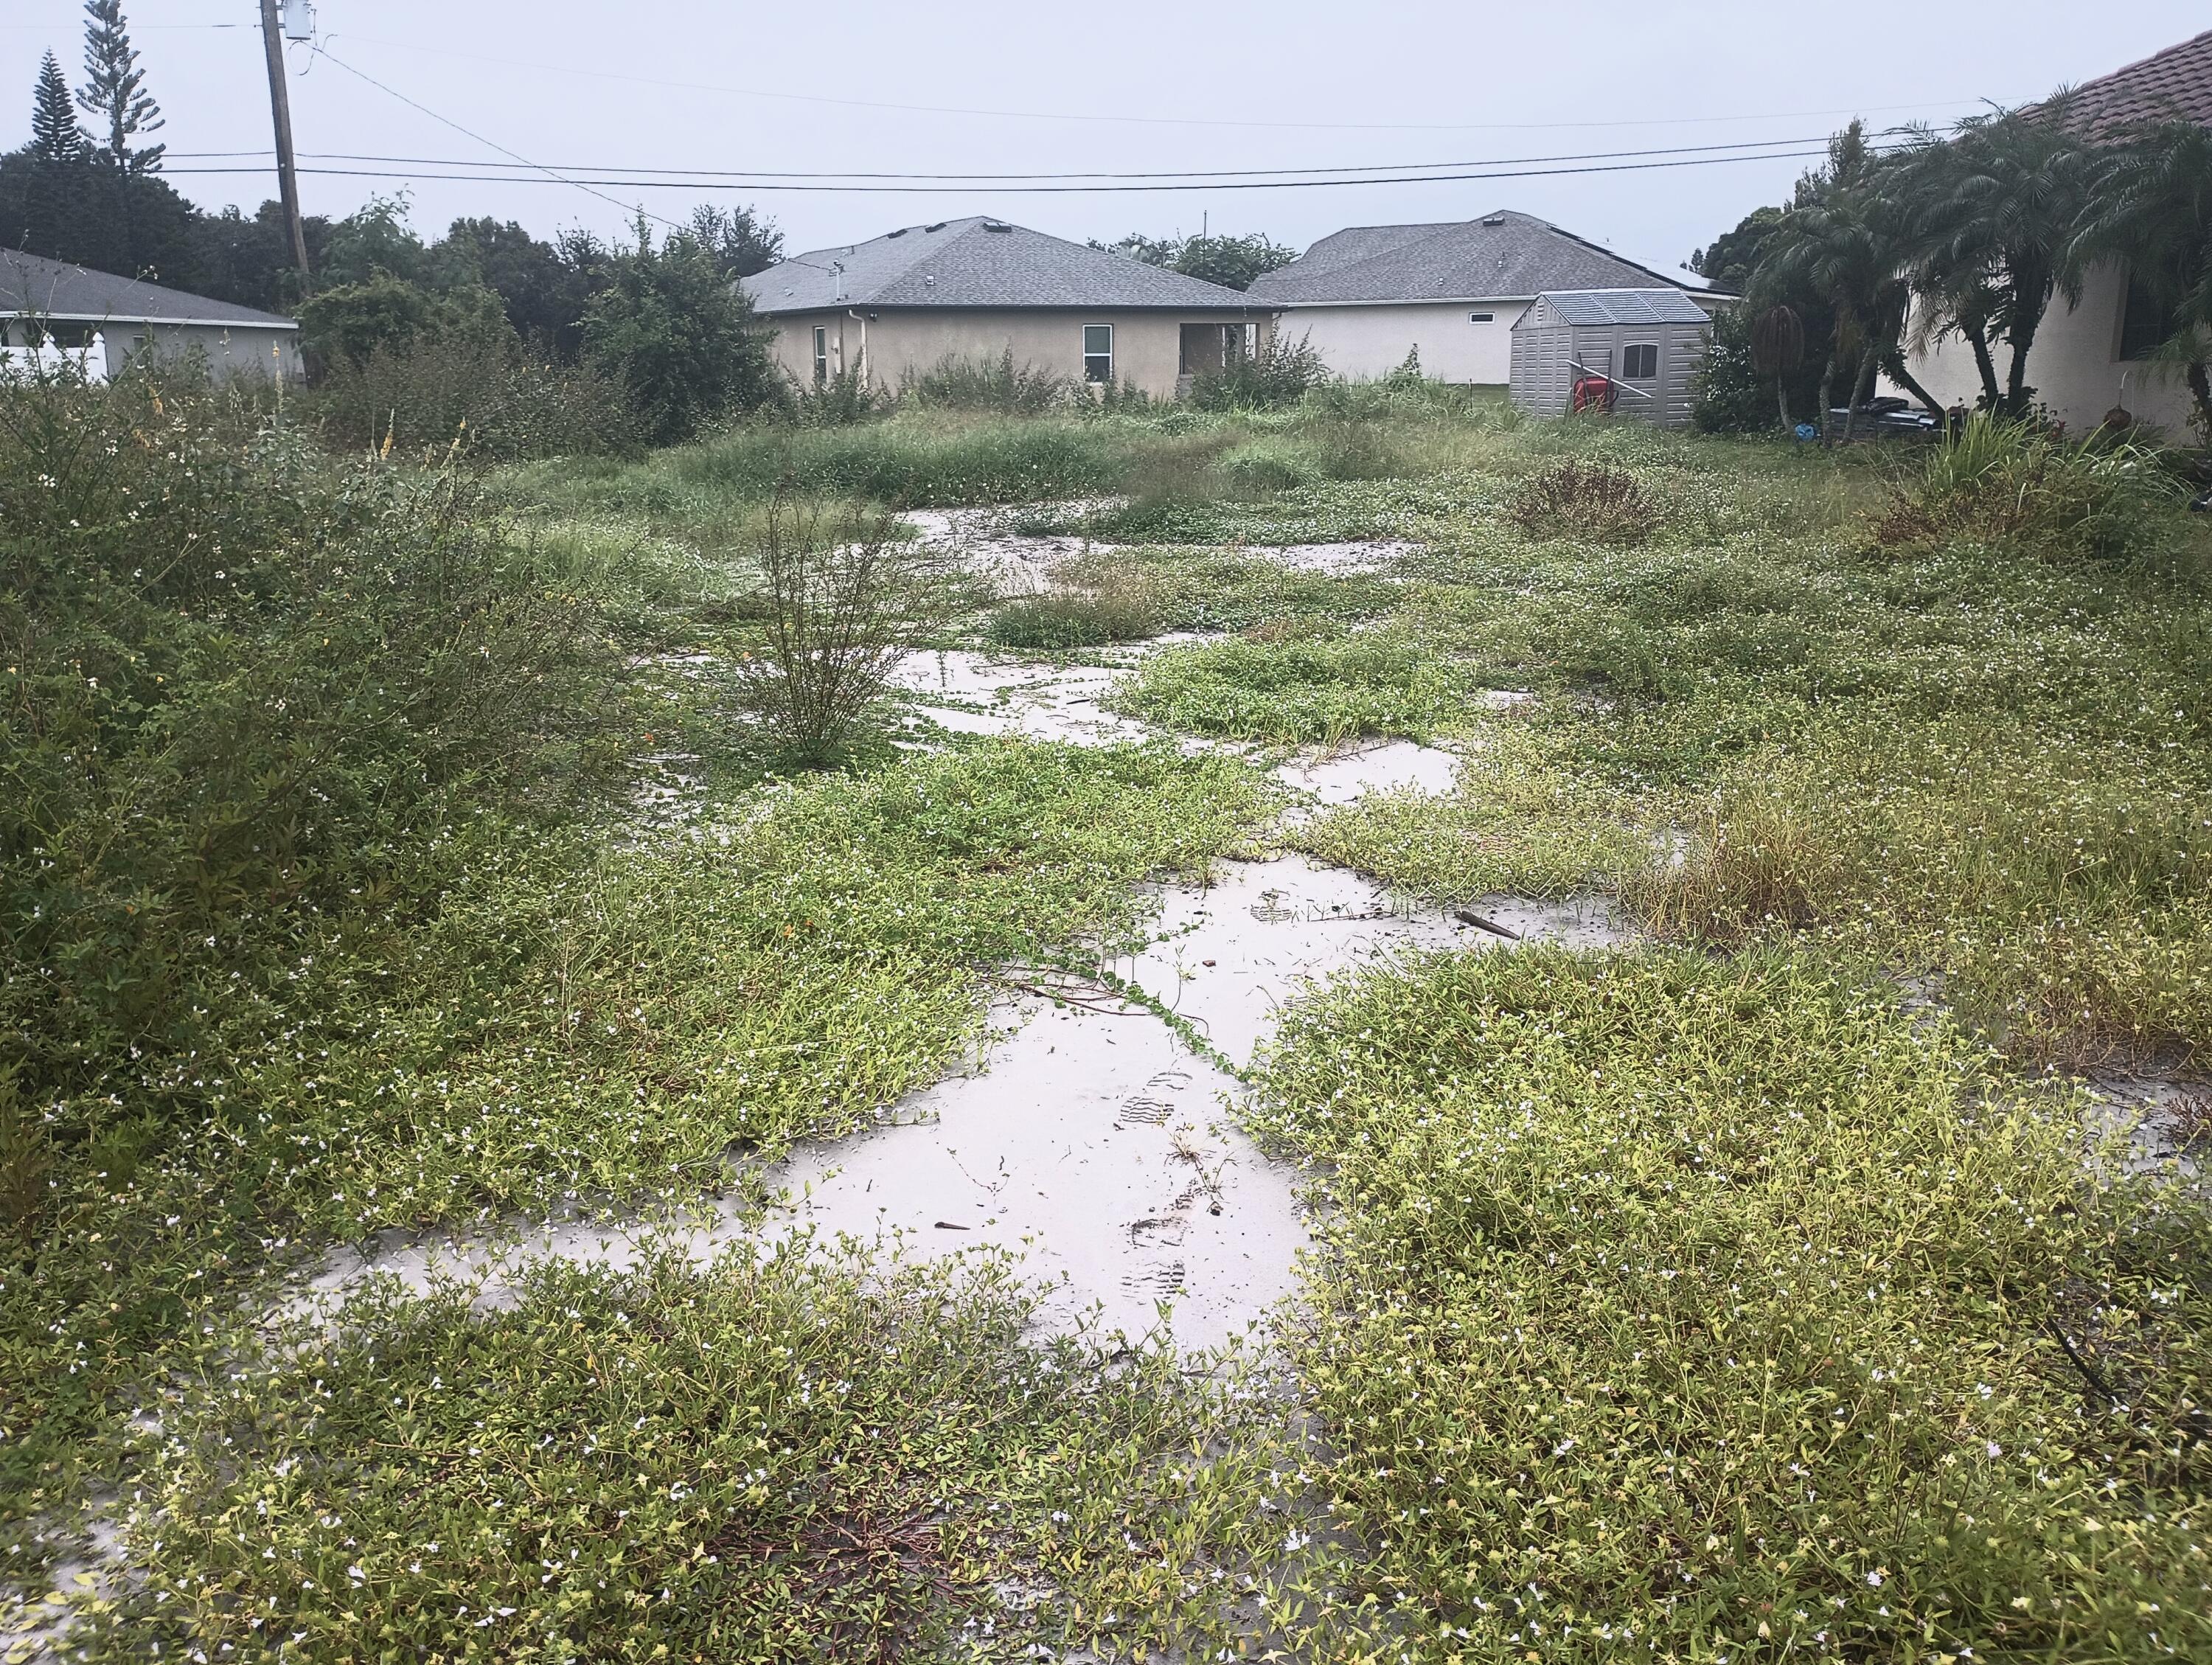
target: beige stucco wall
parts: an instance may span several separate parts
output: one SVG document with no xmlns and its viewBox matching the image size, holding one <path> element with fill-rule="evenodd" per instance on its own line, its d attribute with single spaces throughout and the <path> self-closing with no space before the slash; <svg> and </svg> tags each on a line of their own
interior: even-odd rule
<svg viewBox="0 0 2212 1665">
<path fill-rule="evenodd" d="M 1352 380 L 1376 380 L 1397 368 L 1417 345 L 1423 374 L 1431 379 L 1455 383 L 1504 385 L 1510 381 L 1512 329 L 1529 304 L 1525 297 L 1510 300 L 1295 307 L 1285 312 L 1278 326 L 1288 342 L 1304 337 L 1334 373 Z M 1469 314 L 1483 311 L 1494 315 L 1488 324 L 1471 323 Z"/>
<path fill-rule="evenodd" d="M 1220 313 L 1132 310 L 931 308 L 787 314 L 774 319 L 773 352 L 778 365 L 803 386 L 813 378 L 812 329 L 818 325 L 827 330 L 833 372 L 861 368 L 863 344 L 871 381 L 893 388 L 949 356 L 974 361 L 996 360 L 1010 350 L 1016 362 L 1074 379 L 1083 376 L 1083 326 L 1089 323 L 1114 325 L 1115 376 L 1157 398 L 1172 398 L 1177 391 L 1182 324 L 1225 322 Z M 1268 313 L 1256 308 L 1251 317 L 1266 330 Z"/>
<path fill-rule="evenodd" d="M 2078 307 L 2056 297 L 2042 321 L 2028 357 L 2026 377 L 2040 401 L 2076 433 L 2094 428 L 2115 404 L 2124 404 L 2141 422 L 2154 423 L 2176 440 L 2186 438 L 2191 400 L 2181 377 L 2150 362 L 2121 361 L 2118 355 L 2126 287 L 2123 268 L 2107 262 L 2087 273 Z M 1973 405 L 1984 389 L 1970 347 L 1963 337 L 1951 333 L 1911 360 L 1913 374 L 1941 404 Z M 2008 373 L 2008 349 L 1992 343 L 2000 380 Z M 1905 392 L 1885 380 L 1885 392 Z"/>
</svg>

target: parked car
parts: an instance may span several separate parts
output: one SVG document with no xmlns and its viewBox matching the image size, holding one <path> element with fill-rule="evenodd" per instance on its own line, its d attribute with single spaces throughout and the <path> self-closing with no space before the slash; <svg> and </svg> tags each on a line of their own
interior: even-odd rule
<svg viewBox="0 0 2212 1665">
<path fill-rule="evenodd" d="M 1855 419 L 1849 407 L 1833 407 L 1830 412 L 1830 430 L 1839 434 L 1849 419 L 1854 434 L 1934 437 L 1942 433 L 1942 421 L 1908 399 L 1899 396 L 1881 396 L 1858 405 Z"/>
</svg>

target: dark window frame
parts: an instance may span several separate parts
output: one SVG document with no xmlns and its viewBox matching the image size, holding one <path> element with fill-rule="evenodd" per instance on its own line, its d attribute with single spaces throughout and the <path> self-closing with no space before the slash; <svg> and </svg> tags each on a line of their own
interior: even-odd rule
<svg viewBox="0 0 2212 1665">
<path fill-rule="evenodd" d="M 1624 344 L 1622 350 L 1622 380 L 1632 381 L 1657 380 L 1660 366 L 1660 344 L 1656 343 L 1630 343 Z M 1639 362 L 1638 355 L 1649 354 L 1648 369 L 1639 371 L 1637 368 Z"/>
<path fill-rule="evenodd" d="M 829 363 L 830 355 L 826 326 L 818 325 L 812 327 L 812 346 L 814 363 L 814 379 L 817 386 L 825 384 L 829 379 Z"/>
<path fill-rule="evenodd" d="M 2117 360 L 2121 362 L 2142 362 L 2175 332 L 2177 307 L 2163 300 L 2131 269 L 2127 276 L 2122 298 Z"/>
</svg>

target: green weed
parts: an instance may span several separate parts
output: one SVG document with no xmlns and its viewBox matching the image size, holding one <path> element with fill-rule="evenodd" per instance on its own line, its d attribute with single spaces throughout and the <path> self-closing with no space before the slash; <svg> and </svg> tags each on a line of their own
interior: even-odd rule
<svg viewBox="0 0 2212 1665">
<path fill-rule="evenodd" d="M 1416 644 L 1402 637 L 1377 633 L 1338 637 L 1306 631 L 1257 635 L 1173 648 L 1151 656 L 1110 695 L 1114 708 L 1183 732 L 1285 744 L 1314 742 L 1331 744 L 1365 735 L 1394 735 L 1425 739 L 1458 718 L 1464 693 L 1452 666 L 1424 654 Z"/>
<path fill-rule="evenodd" d="M 465 1284 L 410 1297 L 386 1285 L 354 1297 L 337 1335 L 302 1322 L 248 1339 L 171 1391 L 123 1529 L 142 1572 L 76 1638 L 89 1661 L 205 1651 L 210 1657 L 512 1656 L 580 1661 L 607 1654 L 760 1662 L 850 1658 L 1021 1658 L 1093 1642 L 1139 1650 L 1217 1636 L 1219 1590 L 1199 1546 L 1261 1548 L 1269 1531 L 1241 1517 L 1258 1477 L 1236 1458 L 1199 1455 L 1240 1413 L 1179 1372 L 1171 1350 L 1122 1354 L 1025 1337 L 1036 1297 L 990 1257 L 923 1267 L 816 1252 L 802 1243 L 763 1258 L 742 1247 L 702 1271 L 666 1252 L 622 1273 L 540 1263 L 512 1303 L 483 1311 Z"/>
<path fill-rule="evenodd" d="M 1257 1124 L 1282 1148 L 1324 1166 L 1334 1206 L 1297 1358 L 1331 1456 L 1319 1483 L 1361 1553 L 1343 1558 L 1336 1599 L 1280 1598 L 1313 1626 L 1315 1656 L 1613 1658 L 2165 1658 L 2212 1650 L 2204 1567 L 2205 1478 L 2197 1450 L 2212 1371 L 2201 1268 L 2212 1237 L 2203 1200 L 2109 1163 L 2086 1173 L 2075 1106 L 2009 1085 L 1954 1029 L 1916 1024 L 1886 988 L 1863 992 L 1801 960 L 1535 951 L 1462 954 L 1369 975 L 1292 1014 L 1261 1071 Z"/>
</svg>

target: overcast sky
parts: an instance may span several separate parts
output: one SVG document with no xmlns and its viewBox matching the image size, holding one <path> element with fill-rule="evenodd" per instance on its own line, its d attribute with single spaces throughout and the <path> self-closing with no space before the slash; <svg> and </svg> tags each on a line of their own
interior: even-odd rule
<svg viewBox="0 0 2212 1665">
<path fill-rule="evenodd" d="M 2212 21 L 2202 0 L 1856 0 L 1856 4 L 1584 0 L 1582 4 L 1133 1 L 1086 7 L 954 0 L 732 5 L 705 0 L 319 0 L 319 60 L 293 46 L 291 96 L 303 167 L 377 167 L 307 153 L 500 162 L 501 149 L 551 167 L 1033 173 L 1462 163 L 1820 138 L 1856 112 L 1878 126 L 2027 101 L 2185 39 Z M 1783 199 L 1805 160 L 1781 159 L 1529 178 L 1288 190 L 1029 194 L 968 186 L 922 192 L 608 188 L 614 203 L 560 183 L 418 181 L 314 174 L 302 179 L 308 211 L 342 216 L 374 191 L 409 191 L 417 226 L 433 231 L 463 212 L 517 219 L 542 236 L 571 224 L 614 232 L 631 204 L 678 219 L 699 199 L 751 203 L 782 226 L 794 251 L 864 238 L 899 225 L 986 211 L 1068 237 L 1259 230 L 1301 247 L 1343 225 L 1467 218 L 1500 206 L 1528 211 L 1668 270 L 1757 204 Z M 137 0 L 127 10 L 152 91 L 165 110 L 172 182 L 202 204 L 254 204 L 276 192 L 270 175 L 190 173 L 194 167 L 265 167 L 270 124 L 252 0 Z M 6 0 L 0 6 L 0 148 L 23 142 L 39 54 L 51 46 L 79 82 L 81 20 L 66 0 Z"/>
</svg>

